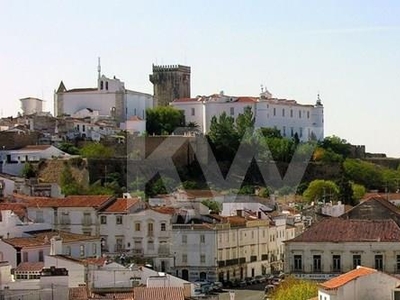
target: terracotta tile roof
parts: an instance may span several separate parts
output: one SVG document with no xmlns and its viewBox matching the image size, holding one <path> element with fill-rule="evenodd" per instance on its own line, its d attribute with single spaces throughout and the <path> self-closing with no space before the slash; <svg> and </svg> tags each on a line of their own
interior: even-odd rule
<svg viewBox="0 0 400 300">
<path fill-rule="evenodd" d="M 150 208 L 154 211 L 155 211 L 159 213 L 173 215 L 176 213 L 177 213 L 177 209 L 172 207 L 152 207 L 154 208 Z"/>
<path fill-rule="evenodd" d="M 47 149 L 53 146 L 50 145 L 28 145 L 22 148 L 17 149 L 17 150 L 21 150 L 36 151 L 42 151 Z"/>
<path fill-rule="evenodd" d="M 177 287 L 137 287 L 135 288 L 134 289 L 134 299 L 137 300 L 150 300 L 148 299 L 155 300 L 184 300 L 184 292 L 183 288 Z"/>
<path fill-rule="evenodd" d="M 286 242 L 369 242 L 373 241 L 388 242 L 400 242 L 400 229 L 396 222 L 390 219 L 388 220 L 365 220 L 351 219 L 327 218 L 315 223 L 308 229 L 300 235 L 293 239 Z"/>
<path fill-rule="evenodd" d="M 105 257 L 100 257 L 98 258 L 89 258 L 81 259 L 82 262 L 86 264 L 91 265 L 104 266 L 106 264 L 107 260 L 107 258 Z"/>
<path fill-rule="evenodd" d="M 19 217 L 22 218 L 26 216 L 27 215 L 26 210 L 26 206 L 22 204 L 18 203 L 0 203 L 0 211 L 6 210 L 10 210 Z M 1 221 L 1 217 L 0 215 L 0 219 Z"/>
<path fill-rule="evenodd" d="M 111 213 L 124 213 L 128 212 L 129 208 L 130 208 L 141 201 L 139 198 L 119 198 L 115 200 L 111 203 L 111 204 L 102 210 L 102 212 Z"/>
<path fill-rule="evenodd" d="M 236 102 L 244 102 L 253 103 L 258 101 L 258 98 L 257 97 L 241 96 L 239 97 L 238 97 Z"/>
<path fill-rule="evenodd" d="M 3 239 L 3 241 L 17 248 L 32 247 L 36 247 L 46 245 L 50 246 L 50 239 L 54 236 L 60 236 L 64 243 L 70 243 L 82 241 L 98 240 L 100 238 L 98 237 L 72 233 L 63 231 L 57 232 L 59 231 L 43 231 L 35 233 L 28 233 L 32 235 L 31 237 L 19 237 L 13 238 Z"/>
<path fill-rule="evenodd" d="M 17 272 L 26 272 L 37 271 L 41 271 L 44 267 L 44 262 L 23 262 L 19 264 L 15 270 Z"/>
<path fill-rule="evenodd" d="M 365 267 L 360 266 L 355 269 L 346 273 L 333 278 L 319 285 L 326 290 L 330 290 L 337 289 L 353 280 L 357 279 L 357 278 L 371 274 L 377 272 L 377 270 Z"/>
<path fill-rule="evenodd" d="M 57 198 L 35 197 L 30 197 L 13 194 L 15 199 L 19 199 L 26 203 L 26 207 L 39 207 L 37 208 L 44 207 L 92 207 L 96 209 L 105 204 L 114 196 L 106 195 L 80 195 L 68 196 L 64 198 Z"/>
</svg>

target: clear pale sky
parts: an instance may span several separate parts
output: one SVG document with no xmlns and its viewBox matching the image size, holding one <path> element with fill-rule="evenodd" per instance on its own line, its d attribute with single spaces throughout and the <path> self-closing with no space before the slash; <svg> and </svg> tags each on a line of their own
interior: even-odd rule
<svg viewBox="0 0 400 300">
<path fill-rule="evenodd" d="M 152 93 L 152 86 L 148 79 L 153 64 L 186 64 L 192 67 L 192 96 L 211 94 L 222 90 L 229 95 L 258 95 L 262 83 L 276 97 L 296 100 L 301 103 L 314 103 L 319 91 L 325 108 L 325 134 L 339 136 L 354 144 L 365 144 L 368 152 L 383 152 L 393 157 L 400 157 L 400 104 L 400 2 L 396 1 L 114 1 L 0 0 L 0 86 L 2 91 L 0 103 L 2 116 L 16 115 L 20 108 L 19 98 L 32 96 L 46 100 L 45 110 L 53 112 L 53 93 L 62 79 L 67 88 L 96 87 L 97 57 L 101 57 L 103 75 L 119 77 L 128 89 Z"/>
</svg>

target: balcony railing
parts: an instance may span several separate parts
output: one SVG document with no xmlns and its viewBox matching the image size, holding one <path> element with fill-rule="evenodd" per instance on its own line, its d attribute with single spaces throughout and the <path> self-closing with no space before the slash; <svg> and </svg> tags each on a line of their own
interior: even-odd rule
<svg viewBox="0 0 400 300">
<path fill-rule="evenodd" d="M 225 261 L 227 262 L 225 263 L 227 267 L 228 266 L 237 265 L 239 263 L 239 259 L 230 259 Z"/>
<path fill-rule="evenodd" d="M 246 258 L 245 257 L 241 257 L 240 259 L 239 257 L 239 264 L 243 264 L 246 263 Z"/>
</svg>

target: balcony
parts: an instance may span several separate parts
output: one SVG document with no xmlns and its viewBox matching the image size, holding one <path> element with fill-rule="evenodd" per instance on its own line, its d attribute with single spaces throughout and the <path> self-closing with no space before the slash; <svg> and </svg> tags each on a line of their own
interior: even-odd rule
<svg viewBox="0 0 400 300">
<path fill-rule="evenodd" d="M 229 259 L 228 261 L 227 259 L 225 265 L 228 266 L 237 265 L 239 263 L 239 259 Z"/>
<path fill-rule="evenodd" d="M 225 265 L 225 261 L 218 261 L 218 267 L 224 267 Z"/>
<path fill-rule="evenodd" d="M 257 256 L 253 255 L 254 256 L 250 256 L 250 262 L 253 262 L 257 261 Z"/>
<path fill-rule="evenodd" d="M 241 257 L 240 259 L 239 257 L 239 264 L 243 264 L 246 263 L 246 258 L 245 257 Z"/>
</svg>

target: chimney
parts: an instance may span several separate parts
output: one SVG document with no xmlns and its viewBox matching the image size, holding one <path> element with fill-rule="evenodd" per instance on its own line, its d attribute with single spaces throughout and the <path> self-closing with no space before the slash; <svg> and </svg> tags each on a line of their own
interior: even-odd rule
<svg viewBox="0 0 400 300">
<path fill-rule="evenodd" d="M 50 239 L 50 255 L 59 255 L 63 254 L 62 247 L 62 238 L 59 236 L 55 236 Z"/>
</svg>

